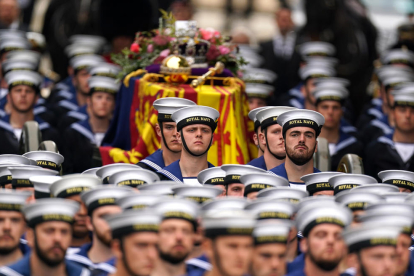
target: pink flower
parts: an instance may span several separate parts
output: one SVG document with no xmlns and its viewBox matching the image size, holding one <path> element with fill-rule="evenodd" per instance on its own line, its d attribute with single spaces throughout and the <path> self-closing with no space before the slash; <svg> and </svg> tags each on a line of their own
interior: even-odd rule
<svg viewBox="0 0 414 276">
<path fill-rule="evenodd" d="M 167 36 L 160 35 L 156 35 L 153 39 L 154 43 L 159 46 L 163 46 L 167 44 L 171 41 L 171 38 Z"/>
<path fill-rule="evenodd" d="M 152 53 L 154 49 L 154 48 L 153 44 L 149 44 L 147 47 L 147 53 Z"/>
<path fill-rule="evenodd" d="M 219 38 L 220 38 L 221 35 L 220 32 L 217 31 L 211 28 L 206 28 L 208 29 L 200 29 L 200 34 L 202 39 L 210 41 L 214 41 Z"/>
<path fill-rule="evenodd" d="M 237 73 L 237 77 L 241 79 L 243 78 L 243 72 L 240 70 L 238 70 Z"/>
<path fill-rule="evenodd" d="M 207 53 L 206 54 L 206 59 L 209 60 L 216 60 L 220 55 L 221 54 L 219 49 L 215 46 L 217 45 L 211 45 Z"/>
<path fill-rule="evenodd" d="M 230 49 L 227 47 L 223 45 L 221 45 L 220 44 L 219 49 L 221 55 L 226 55 L 230 53 Z"/>
<path fill-rule="evenodd" d="M 170 54 L 170 50 L 168 49 L 166 49 L 162 51 L 161 50 L 160 57 L 165 58 Z"/>
</svg>

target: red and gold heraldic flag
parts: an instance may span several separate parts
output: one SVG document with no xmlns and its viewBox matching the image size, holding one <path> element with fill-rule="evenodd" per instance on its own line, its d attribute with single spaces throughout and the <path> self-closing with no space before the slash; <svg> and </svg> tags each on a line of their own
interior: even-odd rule
<svg viewBox="0 0 414 276">
<path fill-rule="evenodd" d="M 99 147 L 103 165 L 114 163 L 137 163 L 160 148 L 160 139 L 157 135 L 155 129 L 157 122 L 157 112 L 153 107 L 153 103 L 156 99 L 168 97 L 177 97 L 189 99 L 200 105 L 209 106 L 216 109 L 221 113 L 214 136 L 213 143 L 208 153 L 208 161 L 217 166 L 224 164 L 245 164 L 257 156 L 257 150 L 252 139 L 254 131 L 253 122 L 249 120 L 248 115 L 249 109 L 243 81 L 236 78 L 225 78 L 222 86 L 212 85 L 204 85 L 194 88 L 187 84 L 176 85 L 159 82 L 148 74 L 140 79 L 134 79 L 130 81 L 136 87 L 131 87 L 134 91 L 129 112 L 129 129 L 117 135 L 130 135 L 131 150 L 123 150 L 115 145 Z M 128 112 L 126 109 L 120 112 Z M 118 132 L 123 131 L 118 128 Z M 136 141 L 136 145 L 131 141 Z"/>
</svg>

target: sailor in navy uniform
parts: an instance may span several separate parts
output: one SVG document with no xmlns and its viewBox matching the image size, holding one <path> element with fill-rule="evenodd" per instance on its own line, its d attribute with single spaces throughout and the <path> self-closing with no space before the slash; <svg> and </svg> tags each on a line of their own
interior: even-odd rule
<svg viewBox="0 0 414 276">
<path fill-rule="evenodd" d="M 2 223 L 0 229 L 1 234 L 10 236 L 13 238 L 8 242 L 4 242 L 0 248 L 1 251 L 4 252 L 0 261 L 0 266 L 10 265 L 10 264 L 15 262 L 22 258 L 25 253 L 21 249 L 20 237 L 25 233 L 26 225 L 24 217 L 22 213 L 21 208 L 25 203 L 31 194 L 29 192 L 9 191 L 2 189 L 0 192 L 0 202 L 1 206 L 0 211 L 0 219 L 6 223 Z"/>
<path fill-rule="evenodd" d="M 383 171 L 379 172 L 378 176 L 381 180 L 383 184 L 384 183 L 390 184 L 398 188 L 400 193 L 401 192 L 412 193 L 414 190 L 414 173 L 410 171 L 398 170 L 385 170 L 387 171 Z"/>
<path fill-rule="evenodd" d="M 34 106 L 39 96 L 40 91 L 41 77 L 38 73 L 30 71 L 13 71 L 8 73 L 5 77 L 9 87 L 9 92 L 7 96 L 11 111 L 10 115 L 6 115 L 0 119 L 0 134 L 3 138 L 0 147 L 0 154 L 15 154 L 19 153 L 19 140 L 21 136 L 23 124 L 27 121 L 36 121 L 39 125 L 43 140 L 52 140 L 60 147 L 60 141 L 58 132 L 40 118 L 34 115 Z"/>
<path fill-rule="evenodd" d="M 284 112 L 296 109 L 291 107 L 269 107 L 264 110 L 260 111 L 256 114 L 256 117 L 260 123 L 261 129 L 258 139 L 260 140 L 261 144 L 265 145 L 264 154 L 260 157 L 248 163 L 248 164 L 259 168 L 265 170 L 269 170 L 282 164 L 286 158 L 286 154 L 283 143 L 282 128 L 277 122 L 277 117 L 281 115 Z"/>
<path fill-rule="evenodd" d="M 172 114 L 172 119 L 177 123 L 178 139 L 181 140 L 183 147 L 180 160 L 175 161 L 163 169 L 158 171 L 160 175 L 161 180 L 171 180 L 182 183 L 193 185 L 200 185 L 197 179 L 198 173 L 203 170 L 214 166 L 207 161 L 207 154 L 213 142 L 214 132 L 217 126 L 217 122 L 220 114 L 216 109 L 205 106 L 193 106 L 180 109 Z"/>
<path fill-rule="evenodd" d="M 278 124 L 282 125 L 283 133 L 283 137 L 285 142 L 286 154 L 286 162 L 268 171 L 285 178 L 289 181 L 291 187 L 298 189 L 306 190 L 306 186 L 300 178 L 307 174 L 320 172 L 319 170 L 313 167 L 313 155 L 317 147 L 317 138 L 319 135 L 325 121 L 323 115 L 317 112 L 309 110 L 295 110 L 291 111 L 288 111 L 280 115 L 277 119 Z"/>
<path fill-rule="evenodd" d="M 110 185 L 99 185 L 101 186 L 96 186 L 90 190 L 86 190 L 81 193 L 81 199 L 87 208 L 88 211 L 87 228 L 92 231 L 92 243 L 87 243 L 80 247 L 78 251 L 66 256 L 66 259 L 74 262 L 82 266 L 91 270 L 93 274 L 104 273 L 110 274 L 115 272 L 115 259 L 110 247 L 112 238 L 106 234 L 109 227 L 104 217 L 108 215 L 117 214 L 121 212 L 121 208 L 115 204 L 116 200 L 131 193 L 133 188 L 127 187 L 122 187 Z"/>
<path fill-rule="evenodd" d="M 57 94 L 63 94 L 55 97 L 51 103 L 51 107 L 55 114 L 58 118 L 62 118 L 67 112 L 72 111 L 76 111 L 80 107 L 86 104 L 90 89 L 88 85 L 88 81 L 91 76 L 88 70 L 89 68 L 98 64 L 104 62 L 103 57 L 96 55 L 83 55 L 72 58 L 70 62 L 73 71 L 73 76 L 72 80 L 74 85 L 76 89 L 76 93 L 74 95 L 69 92 L 63 93 L 62 91 Z"/>
<path fill-rule="evenodd" d="M 414 142 L 413 138 L 414 128 L 414 93 L 399 93 L 394 95 L 394 104 L 391 113 L 393 114 L 395 125 L 395 129 L 393 133 L 382 136 L 375 141 L 371 142 L 366 149 L 364 161 L 365 173 L 378 179 L 378 173 L 385 170 L 401 170 L 414 171 Z"/>
<path fill-rule="evenodd" d="M 116 261 L 116 272 L 110 275 L 117 276 L 151 275 L 153 269 L 157 261 L 158 253 L 158 244 L 159 238 L 158 233 L 161 216 L 152 210 L 129 210 L 119 214 L 108 216 L 106 219 L 111 230 L 114 241 L 112 247 L 118 257 Z M 145 248 L 141 250 L 134 249 L 134 244 L 145 244 Z M 108 273 L 103 273 L 102 276 L 110 274 Z"/>
<path fill-rule="evenodd" d="M 79 207 L 78 203 L 61 199 L 49 198 L 47 199 L 39 199 L 34 203 L 26 205 L 22 209 L 27 221 L 29 228 L 27 234 L 27 238 L 31 247 L 36 246 L 36 250 L 33 250 L 17 262 L 8 266 L 4 266 L 0 268 L 0 275 L 4 276 L 21 275 L 25 276 L 36 275 L 64 275 L 79 276 L 90 275 L 90 272 L 86 269 L 69 261 L 65 260 L 66 251 L 69 246 L 71 238 L 71 225 L 75 214 Z M 60 248 L 54 251 L 53 257 L 48 253 L 54 248 Z M 47 231 L 52 228 L 54 232 Z M 59 232 L 58 236 L 53 233 Z M 38 254 L 42 254 L 41 258 Z"/>
<path fill-rule="evenodd" d="M 80 197 L 80 193 L 91 189 L 101 184 L 101 181 L 98 177 L 89 175 L 80 175 L 74 174 L 65 176 L 61 179 L 56 180 L 52 185 L 49 185 L 49 190 L 52 197 L 71 200 L 80 203 L 80 208 L 76 214 L 72 228 L 73 235 L 71 244 L 67 254 L 70 254 L 77 251 L 83 245 L 91 242 L 90 232 L 86 225 L 86 221 L 88 214 L 85 206 Z"/>
<path fill-rule="evenodd" d="M 254 241 L 252 234 L 255 223 L 254 217 L 248 212 L 241 210 L 229 210 L 224 209 L 211 212 L 206 211 L 202 218 L 202 223 L 204 230 L 203 248 L 206 248 L 207 257 L 211 262 L 211 270 L 207 272 L 196 271 L 187 275 L 190 276 L 202 276 L 207 274 L 216 275 L 227 275 L 242 276 L 249 270 L 251 263 L 251 254 L 253 249 Z M 225 244 L 230 239 L 237 249 L 241 251 L 240 254 L 232 254 L 226 255 L 226 258 L 222 258 L 223 254 L 221 244 Z M 240 265 L 237 266 L 229 265 L 236 262 Z"/>
<path fill-rule="evenodd" d="M 140 161 L 137 165 L 145 169 L 148 169 L 156 172 L 176 161 L 180 159 L 182 147 L 182 144 L 178 141 L 176 133 L 177 133 L 176 123 L 170 118 L 173 113 L 181 108 L 196 105 L 193 101 L 182 98 L 169 97 L 167 98 L 162 98 L 154 101 L 153 106 L 158 112 L 158 122 L 155 126 L 157 134 L 161 139 L 161 145 L 160 149 L 144 159 Z"/>
<path fill-rule="evenodd" d="M 336 171 L 340 161 L 345 154 L 355 154 L 362 157 L 363 149 L 363 144 L 354 136 L 341 128 L 341 120 L 343 117 L 343 113 L 344 103 L 350 93 L 344 88 L 336 88 L 338 89 L 325 88 L 317 86 L 314 92 L 314 96 L 316 100 L 315 106 L 317 112 L 321 113 L 325 118 L 325 124 L 321 131 L 320 137 L 327 139 L 329 146 L 329 151 L 331 158 L 331 170 Z"/>
<path fill-rule="evenodd" d="M 260 107 L 250 111 L 248 114 L 250 120 L 254 122 L 254 131 L 253 140 L 258 150 L 257 158 L 258 156 L 258 158 L 262 156 L 264 152 L 264 145 L 261 144 L 259 138 L 259 134 L 261 131 L 260 121 L 256 118 L 256 114 L 260 111 L 269 107 Z M 250 164 L 248 165 L 256 166 L 260 166 L 260 161 L 259 161 L 255 159 L 253 161 L 252 159 L 253 164 L 248 163 Z"/>
<path fill-rule="evenodd" d="M 119 89 L 119 85 L 111 78 L 95 76 L 90 78 L 89 83 L 90 90 L 88 99 L 87 99 L 89 115 L 86 120 L 73 124 L 64 131 L 64 145 L 62 152 L 66 159 L 63 169 L 65 173 L 80 173 L 92 167 L 92 159 L 94 148 L 99 147 L 109 126 L 115 105 L 115 95 Z"/>
<path fill-rule="evenodd" d="M 266 171 L 259 168 L 248 165 L 234 164 L 229 164 L 225 165 L 222 165 L 221 168 L 226 174 L 225 179 L 224 177 L 226 191 L 226 195 L 229 196 L 243 197 L 245 190 L 245 186 L 240 180 L 242 175 L 254 173 L 265 173 Z"/>
<path fill-rule="evenodd" d="M 324 202 L 323 207 L 317 202 L 303 206 L 298 212 L 295 219 L 298 230 L 302 233 L 303 237 L 301 241 L 301 248 L 304 249 L 303 264 L 297 261 L 298 267 L 289 266 L 290 270 L 287 276 L 319 275 L 329 270 L 333 275 L 339 275 L 339 265 L 344 256 L 344 252 L 346 252 L 346 247 L 341 239 L 334 239 L 330 240 L 332 251 L 330 256 L 323 255 L 319 252 L 314 251 L 311 246 L 314 239 L 319 241 L 329 239 L 330 235 L 341 235 L 343 228 L 352 222 L 352 216 L 350 211 L 346 208 L 339 205 L 338 203 L 332 201 L 330 202 Z M 328 270 L 321 265 L 328 256 L 330 266 Z M 316 236 L 315 232 L 323 231 L 327 234 L 322 238 Z M 320 262 L 314 261 L 316 257 Z"/>
</svg>

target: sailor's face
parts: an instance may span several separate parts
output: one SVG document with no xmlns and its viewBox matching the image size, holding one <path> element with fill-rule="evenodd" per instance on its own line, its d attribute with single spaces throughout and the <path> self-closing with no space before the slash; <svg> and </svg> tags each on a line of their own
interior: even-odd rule
<svg viewBox="0 0 414 276">
<path fill-rule="evenodd" d="M 165 141 L 166 142 L 169 149 L 173 151 L 177 152 L 182 150 L 182 146 L 181 142 L 178 138 L 177 136 L 177 132 L 176 123 L 174 122 L 163 122 L 162 124 L 164 137 Z"/>
<path fill-rule="evenodd" d="M 102 206 L 94 210 L 92 214 L 92 218 L 91 225 L 88 226 L 89 230 L 94 231 L 97 238 L 105 245 L 109 247 L 112 239 L 112 236 L 110 228 L 107 222 L 104 218 L 109 215 L 121 213 L 122 209 L 118 206 L 113 205 L 110 205 L 106 206 Z"/>
<path fill-rule="evenodd" d="M 84 94 L 88 94 L 90 90 L 88 82 L 90 75 L 87 69 L 81 69 L 83 70 L 79 70 L 76 75 L 74 75 L 72 82 L 78 92 Z"/>
<path fill-rule="evenodd" d="M 261 133 L 260 135 L 260 139 L 263 144 L 266 145 L 265 148 L 267 148 L 266 142 L 266 137 L 267 135 L 267 142 L 271 152 L 272 153 L 277 156 L 281 159 L 283 159 L 286 157 L 286 153 L 284 143 L 282 132 L 282 128 L 279 124 L 275 124 L 268 127 L 263 131 L 267 133 L 265 137 L 265 133 Z"/>
<path fill-rule="evenodd" d="M 365 248 L 360 251 L 359 256 L 359 261 L 360 271 L 363 270 L 365 271 L 365 275 L 370 276 L 392 276 L 397 275 L 396 273 L 397 257 L 396 248 L 392 246 L 374 246 L 376 247 Z"/>
<path fill-rule="evenodd" d="M 72 237 L 72 231 L 71 226 L 69 223 L 58 221 L 49 221 L 37 225 L 34 230 L 35 232 L 34 239 L 36 252 L 40 259 L 47 261 L 47 263 L 55 265 L 62 263 L 64 260 L 67 249 L 70 245 Z"/>
<path fill-rule="evenodd" d="M 99 118 L 111 118 L 115 107 L 115 96 L 111 94 L 104 92 L 94 92 L 91 96 L 90 101 L 88 101 L 91 110 L 93 114 Z"/>
<path fill-rule="evenodd" d="M 411 245 L 411 237 L 408 235 L 404 234 L 400 234 L 397 240 L 397 245 L 396 249 L 397 257 L 397 263 L 396 267 L 397 271 L 396 275 L 404 275 L 410 263 L 410 260 L 411 252 L 409 249 Z"/>
<path fill-rule="evenodd" d="M 188 256 L 191 252 L 193 248 L 195 239 L 195 234 L 193 225 L 189 222 L 182 219 L 168 219 L 163 221 L 160 225 L 159 232 L 159 249 L 160 257 L 167 260 L 178 262 L 183 262 Z"/>
<path fill-rule="evenodd" d="M 240 183 L 232 183 L 227 185 L 227 196 L 242 197 L 244 196 L 244 193 L 245 185 Z"/>
<path fill-rule="evenodd" d="M 286 274 L 286 256 L 287 246 L 284 244 L 266 244 L 262 245 L 259 245 L 255 247 L 252 260 L 251 271 L 252 276 L 281 276 Z"/>
<path fill-rule="evenodd" d="M 141 233 L 134 233 L 127 236 L 123 238 L 123 252 L 124 258 L 120 258 L 117 260 L 123 260 L 134 275 L 150 275 L 154 269 L 158 256 L 158 234 L 149 232 L 143 232 Z"/>
<path fill-rule="evenodd" d="M 76 238 L 84 238 L 89 235 L 89 232 L 86 225 L 87 217 L 87 209 L 85 205 L 82 201 L 80 197 L 80 195 L 74 195 L 67 198 L 67 199 L 75 201 L 79 203 L 80 207 L 74 218 L 74 222 L 72 226 L 73 230 L 73 237 Z"/>
<path fill-rule="evenodd" d="M 342 108 L 341 104 L 337 101 L 321 101 L 316 107 L 316 111 L 317 111 L 322 114 L 325 118 L 324 128 L 335 128 L 339 126 L 341 118 L 343 114 Z"/>
<path fill-rule="evenodd" d="M 212 257 L 217 262 L 220 264 L 216 264 L 222 271 L 221 275 L 244 275 L 248 270 L 251 264 L 252 257 L 253 251 L 253 241 L 252 237 L 248 236 L 223 236 L 215 238 L 212 242 L 212 252 L 214 255 L 208 257 Z"/>
<path fill-rule="evenodd" d="M 250 192 L 249 195 L 248 193 L 246 197 L 248 198 L 246 199 L 252 200 L 256 200 L 257 198 L 258 191 L 254 191 L 256 192 Z"/>
<path fill-rule="evenodd" d="M 8 96 L 8 101 L 14 109 L 20 112 L 27 112 L 31 110 L 34 106 L 38 98 L 38 97 L 34 89 L 26 85 L 17 85 L 10 90 Z"/>
<path fill-rule="evenodd" d="M 185 139 L 185 142 L 190 151 L 195 154 L 201 154 L 207 150 L 210 145 L 213 135 L 212 130 L 209 126 L 202 124 L 195 124 L 187 126 L 182 129 L 182 133 L 184 137 L 178 136 L 182 139 Z"/>
<path fill-rule="evenodd" d="M 310 255 L 312 260 L 321 267 L 324 267 L 331 270 L 338 266 L 339 263 L 346 254 L 346 246 L 342 237 L 342 227 L 332 224 L 321 224 L 316 226 L 309 232 L 308 237 L 303 239 L 301 242 L 301 247 L 305 253 Z"/>
<path fill-rule="evenodd" d="M 412 191 L 410 189 L 406 188 L 399 187 L 399 192 L 404 193 L 411 193 Z"/>
<path fill-rule="evenodd" d="M 303 165 L 310 161 L 312 159 L 313 155 L 316 151 L 317 143 L 315 130 L 307 127 L 293 127 L 295 128 L 288 129 L 286 133 L 285 142 L 285 147 L 287 156 L 296 164 Z"/>
<path fill-rule="evenodd" d="M 26 229 L 26 224 L 22 213 L 14 211 L 0 211 L 0 252 L 5 255 L 14 251 L 19 247 L 20 238 L 24 233 Z"/>
<path fill-rule="evenodd" d="M 319 191 L 314 193 L 313 196 L 323 195 L 332 196 L 334 195 L 334 191 L 332 190 L 327 190 L 325 191 Z"/>
<path fill-rule="evenodd" d="M 395 106 L 393 114 L 394 114 L 395 122 L 395 127 L 399 130 L 405 133 L 412 133 L 414 130 L 414 109 L 413 107 L 401 106 Z"/>
<path fill-rule="evenodd" d="M 249 97 L 248 100 L 249 105 L 249 109 L 250 111 L 256 108 L 263 107 L 267 106 L 266 100 L 260 98 L 254 97 Z"/>
<path fill-rule="evenodd" d="M 316 87 L 315 83 L 315 79 L 313 78 L 311 78 L 307 80 L 304 85 L 304 91 L 305 97 L 311 104 L 315 104 L 315 98 L 313 95 L 313 93 Z"/>
</svg>

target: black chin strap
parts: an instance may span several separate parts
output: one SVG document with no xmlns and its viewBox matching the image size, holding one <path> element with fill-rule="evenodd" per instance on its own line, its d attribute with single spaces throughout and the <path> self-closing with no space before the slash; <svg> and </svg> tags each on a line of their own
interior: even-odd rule
<svg viewBox="0 0 414 276">
<path fill-rule="evenodd" d="M 203 153 L 199 154 L 195 154 L 189 150 L 189 149 L 186 144 L 182 131 L 183 130 L 180 130 L 182 143 L 187 152 L 191 154 L 190 155 L 197 157 L 201 156 L 207 153 L 209 150 L 212 144 L 212 142 L 214 135 L 212 135 L 209 146 L 208 147 Z"/>
<path fill-rule="evenodd" d="M 265 131 L 264 135 L 265 133 L 265 136 L 266 146 L 268 150 L 271 154 L 273 156 L 277 159 L 279 160 L 283 160 L 287 157 L 285 155 L 284 157 L 278 156 L 271 151 L 269 145 L 268 139 L 267 137 L 267 133 L 268 129 L 266 127 Z"/>
<path fill-rule="evenodd" d="M 169 148 L 167 143 L 166 142 L 163 131 L 163 124 L 164 123 L 160 122 L 161 135 L 162 138 L 165 146 L 167 150 L 168 150 L 174 153 L 180 153 L 181 151 L 182 150 L 178 151 L 174 151 Z"/>
</svg>

